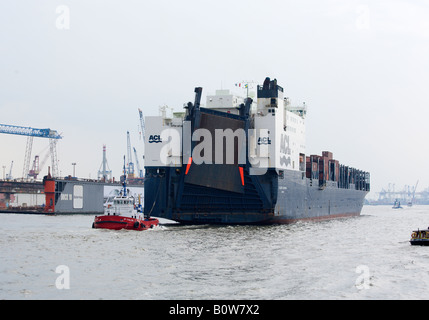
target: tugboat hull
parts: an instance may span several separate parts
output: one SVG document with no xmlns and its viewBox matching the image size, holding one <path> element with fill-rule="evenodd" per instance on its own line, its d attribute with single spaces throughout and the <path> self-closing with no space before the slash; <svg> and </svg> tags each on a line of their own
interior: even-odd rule
<svg viewBox="0 0 429 320">
<path fill-rule="evenodd" d="M 159 222 L 156 218 L 143 219 L 139 219 L 121 216 L 103 215 L 105 216 L 96 216 L 93 224 L 93 228 L 116 230 L 126 229 L 129 230 L 141 231 L 149 229 L 158 226 Z"/>
<path fill-rule="evenodd" d="M 429 246 L 429 239 L 427 240 L 412 240 L 410 241 L 411 245 L 425 246 Z"/>
</svg>

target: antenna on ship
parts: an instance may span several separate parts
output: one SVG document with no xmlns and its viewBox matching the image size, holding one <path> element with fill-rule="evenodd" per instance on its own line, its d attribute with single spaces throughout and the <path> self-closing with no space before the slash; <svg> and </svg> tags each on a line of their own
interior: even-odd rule
<svg viewBox="0 0 429 320">
<path fill-rule="evenodd" d="M 124 165 L 123 170 L 124 174 L 123 187 L 124 188 L 123 195 L 125 197 L 127 196 L 126 183 L 126 171 L 125 160 L 126 158 L 124 154 Z"/>
<path fill-rule="evenodd" d="M 235 86 L 238 86 L 240 88 L 246 89 L 246 98 L 249 98 L 249 88 L 253 89 L 254 81 L 246 81 L 242 80 L 244 81 L 235 84 Z"/>
</svg>

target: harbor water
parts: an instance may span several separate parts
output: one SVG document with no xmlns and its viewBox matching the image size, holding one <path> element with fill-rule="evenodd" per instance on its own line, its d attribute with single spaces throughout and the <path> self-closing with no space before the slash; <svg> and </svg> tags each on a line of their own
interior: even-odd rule
<svg viewBox="0 0 429 320">
<path fill-rule="evenodd" d="M 300 222 L 289 225 L 261 226 L 188 226 L 167 224 L 151 230 L 141 232 L 92 229 L 93 216 L 85 215 L 58 216 L 2 214 L 0 228 L 0 299 L 203 299 L 261 299 L 266 300 L 289 299 L 428 299 L 429 273 L 429 247 L 411 246 L 409 242 L 412 230 L 427 228 L 429 224 L 429 206 L 417 206 L 395 210 L 388 206 L 364 206 L 361 216 L 321 222 Z"/>
</svg>

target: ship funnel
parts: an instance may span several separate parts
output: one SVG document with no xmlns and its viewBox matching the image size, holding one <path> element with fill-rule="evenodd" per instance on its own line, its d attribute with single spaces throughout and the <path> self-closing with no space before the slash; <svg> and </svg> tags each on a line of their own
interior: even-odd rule
<svg viewBox="0 0 429 320">
<path fill-rule="evenodd" d="M 196 87 L 194 92 L 196 93 L 195 96 L 195 98 L 194 107 L 198 109 L 200 108 L 200 104 L 202 93 L 202 87 Z"/>
<path fill-rule="evenodd" d="M 277 84 L 277 79 L 272 80 L 271 81 L 269 77 L 266 77 L 262 86 L 258 85 L 257 90 L 257 97 L 260 98 L 278 98 L 283 95 L 283 88 Z"/>
</svg>

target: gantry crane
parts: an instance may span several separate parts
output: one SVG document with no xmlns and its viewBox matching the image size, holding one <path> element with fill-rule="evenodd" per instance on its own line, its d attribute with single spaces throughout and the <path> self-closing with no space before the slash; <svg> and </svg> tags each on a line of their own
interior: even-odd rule
<svg viewBox="0 0 429 320">
<path fill-rule="evenodd" d="M 144 129 L 145 131 L 145 126 L 143 114 L 142 110 L 140 108 L 138 109 L 139 113 L 141 128 L 141 132 L 143 140 L 144 143 L 145 134 Z"/>
<path fill-rule="evenodd" d="M 138 157 L 136 149 L 133 147 L 134 152 L 135 156 L 137 169 L 138 175 L 139 178 L 143 178 L 144 177 L 143 175 L 143 171 L 140 166 L 138 159 Z"/>
<path fill-rule="evenodd" d="M 62 137 L 57 131 L 49 129 L 38 129 L 29 127 L 25 127 L 12 125 L 0 124 L 0 133 L 19 135 L 27 136 L 26 152 L 25 153 L 23 173 L 23 179 L 28 179 L 30 163 L 33 141 L 33 137 L 45 138 L 49 138 L 50 147 L 50 151 L 52 166 L 52 171 L 53 177 L 58 177 L 58 165 L 56 148 L 56 144 L 59 139 L 62 139 Z"/>
<path fill-rule="evenodd" d="M 28 174 L 28 176 L 29 176 L 36 180 L 38 175 L 39 175 L 40 171 L 40 167 L 39 158 L 41 158 L 37 155 L 36 155 L 33 162 L 32 169 L 31 168 Z"/>
<path fill-rule="evenodd" d="M 128 178 L 132 179 L 133 177 L 134 179 L 134 164 L 132 161 L 131 144 L 130 139 L 130 135 L 128 130 L 127 133 L 127 145 L 128 169 Z"/>
<path fill-rule="evenodd" d="M 101 180 L 106 181 L 110 181 L 112 178 L 112 171 L 111 171 L 107 161 L 106 152 L 106 145 L 103 145 L 103 159 L 100 168 L 98 172 L 98 179 Z"/>
<path fill-rule="evenodd" d="M 12 174 L 13 165 L 14 161 L 12 161 L 10 167 L 9 173 L 7 174 L 6 175 L 6 180 L 11 180 L 13 179 Z"/>
<path fill-rule="evenodd" d="M 144 175 L 144 168 L 145 152 L 144 148 L 145 138 L 145 125 L 143 113 L 141 109 L 140 108 L 138 109 L 139 113 L 141 128 L 141 133 L 143 141 L 143 157 L 142 155 L 143 162 L 142 166 L 143 170 L 142 172 Z"/>
</svg>

